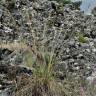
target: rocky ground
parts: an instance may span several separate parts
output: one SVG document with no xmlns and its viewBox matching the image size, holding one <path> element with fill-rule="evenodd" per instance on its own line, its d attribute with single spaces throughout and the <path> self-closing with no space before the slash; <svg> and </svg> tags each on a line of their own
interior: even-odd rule
<svg viewBox="0 0 96 96">
<path fill-rule="evenodd" d="M 28 75 L 32 74 L 32 70 L 27 66 L 26 65 L 24 60 L 24 56 L 26 53 L 27 47 L 23 46 L 24 44 L 29 47 L 33 47 L 34 45 L 34 39 L 38 50 L 40 50 L 44 47 L 45 49 L 49 51 L 54 50 L 54 52 L 56 56 L 56 72 L 60 80 L 64 80 L 64 78 L 66 78 L 68 74 L 72 74 L 72 76 L 78 77 L 82 76 L 88 80 L 91 81 L 95 78 L 96 66 L 96 17 L 92 15 L 93 16 L 85 16 L 82 11 L 81 13 L 77 6 L 73 4 L 69 4 L 63 5 L 58 3 L 54 1 L 42 0 L 22 0 L 10 1 L 6 0 L 7 3 L 3 2 L 5 1 L 0 1 L 0 44 L 1 42 L 0 49 L 0 90 L 4 90 L 5 91 L 11 88 L 14 83 L 14 78 L 17 78 L 20 74 L 24 74 L 23 73 Z M 22 44 L 20 48 L 16 45 L 21 44 L 21 42 L 23 42 Z M 13 44 L 12 46 L 8 46 L 6 45 L 11 45 L 9 44 Z M 13 78 L 9 77 L 13 75 Z M 18 47 L 13 47 L 16 46 Z"/>
</svg>

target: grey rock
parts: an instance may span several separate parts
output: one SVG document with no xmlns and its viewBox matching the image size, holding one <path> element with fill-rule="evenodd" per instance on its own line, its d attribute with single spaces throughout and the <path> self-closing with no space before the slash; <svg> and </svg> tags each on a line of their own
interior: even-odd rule
<svg viewBox="0 0 96 96">
<path fill-rule="evenodd" d="M 3 10 L 1 8 L 0 10 L 0 18 L 1 18 L 3 14 Z"/>
<path fill-rule="evenodd" d="M 64 6 L 63 5 L 61 9 L 60 5 L 57 2 L 45 0 L 37 0 L 33 2 L 33 1 L 26 0 L 22 0 L 23 3 L 21 3 L 20 4 L 21 0 L 18 0 L 19 3 L 16 3 L 14 8 L 12 9 L 13 11 L 11 12 L 13 17 L 14 17 L 15 23 L 12 21 L 12 17 L 10 15 L 7 11 L 4 11 L 3 22 L 4 23 L 1 22 L 2 27 L 3 25 L 2 32 L 2 36 L 0 36 L 0 40 L 5 40 L 6 37 L 6 41 L 13 41 L 16 39 L 21 39 L 21 37 L 25 39 L 28 44 L 32 45 L 34 40 L 33 41 L 33 37 L 35 37 L 38 44 L 42 45 L 42 43 L 45 47 L 47 51 L 47 48 L 49 51 L 53 49 L 55 50 L 56 58 L 58 62 L 57 61 L 57 65 L 61 65 L 67 70 L 71 70 L 74 74 L 76 73 L 77 74 L 79 72 L 74 72 L 74 70 L 77 71 L 82 69 L 85 72 L 84 75 L 90 72 L 88 67 L 86 67 L 84 66 L 88 66 L 85 64 L 95 64 L 96 62 L 96 50 L 94 46 L 95 46 L 96 42 L 95 43 L 96 31 L 96 17 L 94 16 L 86 16 L 81 12 L 75 8 L 72 4 L 68 4 Z M 13 59 L 14 59 L 12 63 L 21 63 L 22 59 L 21 57 L 22 57 L 20 52 L 17 52 L 19 53 L 19 57 L 18 54 L 16 54 L 16 59 L 14 56 Z M 84 38 L 87 38 L 88 42 L 83 43 L 79 42 L 77 34 L 79 34 L 77 33 L 83 34 Z M 9 38 L 13 37 L 13 35 L 12 33 L 16 27 L 19 28 L 18 33 L 16 38 L 11 40 Z M 31 22 L 29 22 L 28 17 L 28 11 L 30 14 L 30 19 L 32 18 Z M 53 8 L 52 3 L 54 3 L 55 7 L 56 8 Z M 32 29 L 31 31 L 29 25 L 31 25 Z M 85 71 L 85 69 L 83 68 L 86 68 L 87 71 Z M 1 28 L 0 31 L 1 33 Z M 62 61 L 62 65 L 61 63 Z"/>
</svg>

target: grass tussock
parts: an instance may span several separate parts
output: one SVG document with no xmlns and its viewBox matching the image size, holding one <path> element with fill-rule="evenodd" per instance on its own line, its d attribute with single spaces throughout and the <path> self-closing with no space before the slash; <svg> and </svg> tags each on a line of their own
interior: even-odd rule
<svg viewBox="0 0 96 96">
<path fill-rule="evenodd" d="M 27 84 L 23 84 L 24 85 L 20 88 L 21 87 L 17 88 L 16 94 L 15 92 L 16 96 L 66 96 L 62 94 L 64 94 L 64 92 L 62 86 L 58 83 L 60 82 L 57 82 L 55 77 L 54 74 L 54 54 L 53 52 L 49 53 L 50 52 L 44 52 L 46 53 L 41 52 L 41 54 L 40 54 L 42 58 L 43 59 L 38 58 L 37 56 L 36 61 L 33 65 L 35 66 L 35 67 L 33 71 L 33 75 L 28 78 L 24 77 L 27 79 L 22 78 L 24 79 L 20 79 L 22 80 L 18 82 L 21 82 L 23 80 L 24 83 L 24 80 L 29 82 Z M 18 84 L 20 84 L 19 87 L 21 84 L 21 83 Z M 29 67 L 29 64 L 28 65 Z"/>
</svg>

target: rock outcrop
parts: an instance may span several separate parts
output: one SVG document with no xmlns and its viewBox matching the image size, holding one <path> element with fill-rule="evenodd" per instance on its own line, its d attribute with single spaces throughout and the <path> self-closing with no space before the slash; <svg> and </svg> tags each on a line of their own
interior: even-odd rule
<svg viewBox="0 0 96 96">
<path fill-rule="evenodd" d="M 27 44 L 32 47 L 35 38 L 38 48 L 43 45 L 46 49 L 50 50 L 49 51 L 54 49 L 57 61 L 57 70 L 62 67 L 61 71 L 67 73 L 65 72 L 70 72 L 74 74 L 74 75 L 78 74 L 80 75 L 81 73 L 86 77 L 90 76 L 93 71 L 95 70 L 96 62 L 96 17 L 94 16 L 85 16 L 84 13 L 80 12 L 80 10 L 73 5 L 71 4 L 66 4 L 65 6 L 61 5 L 54 1 L 42 0 L 16 0 L 11 7 L 11 8 L 8 7 L 9 5 L 2 4 L 0 8 L 0 40 L 4 43 L 8 42 L 12 42 L 16 39 L 18 43 L 22 40 L 26 40 L 26 44 Z M 18 51 L 19 52 L 23 50 Z"/>
</svg>

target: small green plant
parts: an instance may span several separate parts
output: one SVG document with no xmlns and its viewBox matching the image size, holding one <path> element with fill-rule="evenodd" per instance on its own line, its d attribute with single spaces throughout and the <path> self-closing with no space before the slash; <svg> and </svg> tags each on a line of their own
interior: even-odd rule
<svg viewBox="0 0 96 96">
<path fill-rule="evenodd" d="M 67 4 L 71 3 L 71 0 L 55 0 L 60 3 Z"/>
<path fill-rule="evenodd" d="M 78 37 L 78 41 L 82 43 L 87 43 L 88 41 L 87 40 L 82 33 L 77 33 L 76 36 Z"/>
</svg>

